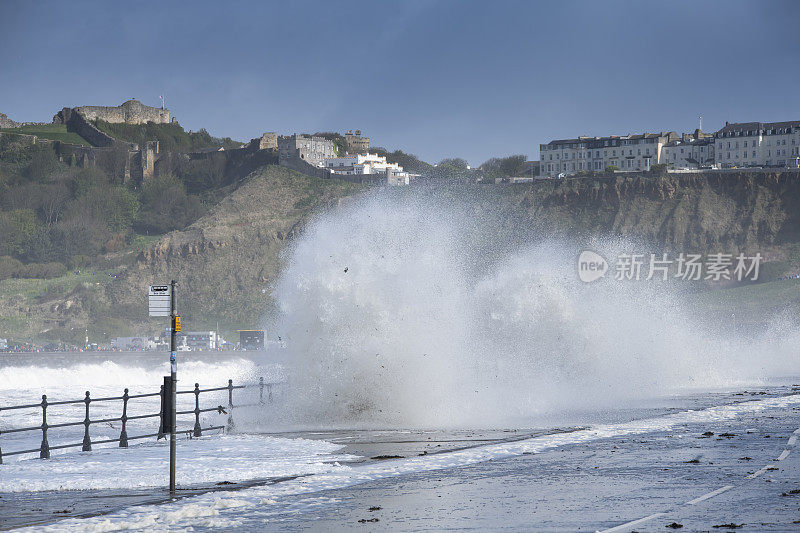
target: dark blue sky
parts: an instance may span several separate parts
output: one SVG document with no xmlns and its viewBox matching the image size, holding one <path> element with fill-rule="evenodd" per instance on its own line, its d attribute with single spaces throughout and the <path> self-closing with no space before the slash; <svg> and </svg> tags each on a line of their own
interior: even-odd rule
<svg viewBox="0 0 800 533">
<path fill-rule="evenodd" d="M 373 144 L 413 152 L 429 162 L 456 155 L 476 165 L 489 157 L 519 153 L 538 158 L 538 144 L 556 138 L 661 130 L 692 131 L 701 112 L 706 130 L 716 130 L 727 121 L 800 119 L 797 95 L 800 78 L 800 2 L 788 0 L 635 2 L 631 1 L 472 2 L 462 1 L 271 2 L 38 2 L 3 0 L 0 4 L 0 110 L 16 120 L 47 121 L 63 106 L 116 105 L 131 97 L 155 106 L 164 92 L 168 106 L 186 129 L 207 128 L 212 134 L 246 140 L 268 130 L 283 133 L 362 129 Z"/>
</svg>

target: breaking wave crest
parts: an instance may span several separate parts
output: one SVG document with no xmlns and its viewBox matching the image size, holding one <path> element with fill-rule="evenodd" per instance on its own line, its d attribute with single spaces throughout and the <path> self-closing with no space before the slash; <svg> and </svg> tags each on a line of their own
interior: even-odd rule
<svg viewBox="0 0 800 533">
<path fill-rule="evenodd" d="M 91 390 L 96 397 L 96 392 L 109 392 L 119 396 L 125 387 L 138 392 L 156 392 L 165 374 L 169 373 L 167 354 L 144 357 L 128 354 L 115 354 L 96 362 L 53 364 L 31 362 L 0 366 L 0 390 L 3 394 L 5 404 L 10 397 L 36 400 L 38 395 L 47 394 L 52 399 L 56 397 L 72 399 L 86 390 Z M 208 386 L 220 386 L 226 384 L 229 378 L 238 382 L 245 381 L 256 375 L 256 364 L 244 357 L 217 361 L 181 361 L 179 368 L 182 387 L 192 386 L 196 382 Z"/>
<path fill-rule="evenodd" d="M 498 210 L 469 198 L 435 197 L 418 192 L 381 191 L 321 215 L 309 225 L 288 254 L 286 266 L 274 289 L 279 311 L 267 327 L 281 335 L 288 345 L 269 354 L 270 359 L 280 358 L 288 370 L 289 419 L 313 425 L 496 426 L 558 411 L 622 407 L 639 398 L 653 397 L 693 388 L 705 389 L 757 383 L 771 377 L 799 374 L 800 365 L 792 353 L 798 335 L 784 332 L 765 334 L 763 341 L 741 340 L 715 331 L 716 325 L 697 317 L 685 304 L 679 284 L 604 280 L 586 285 L 577 279 L 575 261 L 585 243 L 547 237 L 515 214 Z M 612 258 L 616 251 L 632 252 L 632 243 L 613 240 L 589 243 L 592 248 Z"/>
</svg>

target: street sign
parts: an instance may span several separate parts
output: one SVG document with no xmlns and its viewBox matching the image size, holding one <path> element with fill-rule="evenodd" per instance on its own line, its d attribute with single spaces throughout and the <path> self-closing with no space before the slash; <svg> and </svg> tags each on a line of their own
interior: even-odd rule
<svg viewBox="0 0 800 533">
<path fill-rule="evenodd" d="M 149 316 L 153 317 L 158 316 L 170 316 L 172 311 L 171 306 L 171 285 L 151 285 L 149 288 Z"/>
<path fill-rule="evenodd" d="M 174 330 L 177 334 L 181 332 L 181 318 L 177 315 L 174 319 Z"/>
</svg>

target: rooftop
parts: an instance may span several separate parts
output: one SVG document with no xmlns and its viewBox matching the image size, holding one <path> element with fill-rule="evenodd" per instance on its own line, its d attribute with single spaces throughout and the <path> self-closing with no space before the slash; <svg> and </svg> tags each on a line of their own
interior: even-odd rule
<svg viewBox="0 0 800 533">
<path fill-rule="evenodd" d="M 738 132 L 742 131 L 761 130 L 800 128 L 800 121 L 784 121 L 780 122 L 769 122 L 763 123 L 759 122 L 729 123 L 719 130 L 718 133 Z"/>
<path fill-rule="evenodd" d="M 602 137 L 579 136 L 579 138 L 569 139 L 562 139 L 550 141 L 547 145 L 556 145 L 571 144 L 594 141 L 617 140 L 628 140 L 651 139 L 663 137 L 677 136 L 677 133 L 671 132 L 649 133 L 646 132 L 641 134 L 631 134 L 619 136 L 617 135 L 613 135 Z"/>
</svg>

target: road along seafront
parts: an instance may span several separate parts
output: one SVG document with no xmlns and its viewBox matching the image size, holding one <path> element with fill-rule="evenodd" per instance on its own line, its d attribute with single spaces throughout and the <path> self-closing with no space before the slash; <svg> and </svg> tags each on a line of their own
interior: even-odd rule
<svg viewBox="0 0 800 533">
<path fill-rule="evenodd" d="M 800 518 L 800 463 L 794 450 L 800 426 L 800 393 L 791 387 L 778 387 L 758 392 L 698 395 L 685 401 L 690 404 L 640 418 L 550 432 L 454 432 L 448 437 L 447 432 L 304 432 L 302 441 L 326 442 L 333 447 L 313 460 L 327 468 L 295 478 L 226 491 L 212 490 L 175 500 L 118 508 L 100 516 L 62 520 L 46 526 L 52 531 L 159 527 L 204 529 L 219 527 L 276 530 L 343 530 L 371 525 L 382 530 L 481 529 L 592 531 L 660 530 L 670 524 L 682 525 L 684 531 L 707 530 L 715 525 L 747 524 L 747 530 L 790 531 Z M 279 439 L 296 440 L 301 434 L 283 434 Z M 266 452 L 260 461 L 267 464 L 276 459 Z"/>
</svg>

